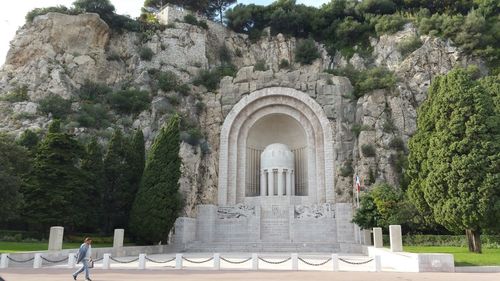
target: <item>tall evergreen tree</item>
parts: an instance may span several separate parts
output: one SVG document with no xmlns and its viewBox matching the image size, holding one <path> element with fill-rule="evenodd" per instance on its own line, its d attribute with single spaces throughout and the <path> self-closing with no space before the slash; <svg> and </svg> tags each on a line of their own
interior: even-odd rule
<svg viewBox="0 0 500 281">
<path fill-rule="evenodd" d="M 17 141 L 18 144 L 27 148 L 28 150 L 33 152 L 36 151 L 36 148 L 39 142 L 39 138 L 36 133 L 28 129 L 22 133 L 20 137 Z"/>
<path fill-rule="evenodd" d="M 86 145 L 85 154 L 81 163 L 81 168 L 85 175 L 87 186 L 86 193 L 88 198 L 87 205 L 86 219 L 87 223 L 88 231 L 94 232 L 100 228 L 103 223 L 101 215 L 104 211 L 103 209 L 104 201 L 103 203 L 104 183 L 104 170 L 102 149 L 95 137 Z"/>
<path fill-rule="evenodd" d="M 465 231 L 468 238 L 470 251 L 481 252 L 480 233 L 486 229 L 499 228 L 500 214 L 500 140 L 500 114 L 498 103 L 500 81 L 498 77 L 476 81 L 467 70 L 456 69 L 444 76 L 436 78 L 431 85 L 427 99 L 419 109 L 417 133 L 411 138 L 409 145 L 410 149 L 408 175 L 410 179 L 409 196 L 420 211 L 453 232 Z"/>
<path fill-rule="evenodd" d="M 62 225 L 71 231 L 79 228 L 85 225 L 84 213 L 87 211 L 85 204 L 86 200 L 85 186 L 85 178 L 82 172 L 79 168 L 79 161 L 83 151 L 82 147 L 78 143 L 71 135 L 61 132 L 59 121 L 56 120 L 51 123 L 48 133 L 43 141 L 39 145 L 34 162 L 34 170 L 23 193 L 25 198 L 24 214 L 28 222 L 33 228 L 44 231 L 53 225 Z"/>
<path fill-rule="evenodd" d="M 109 148 L 104 160 L 104 176 L 105 180 L 104 201 L 105 220 L 104 225 L 105 232 L 109 233 L 115 228 L 124 228 L 128 226 L 130 211 L 132 205 L 137 191 L 137 185 L 135 182 L 139 181 L 138 171 L 132 171 L 131 168 L 140 169 L 131 163 L 137 160 L 136 152 L 132 148 L 130 141 L 123 134 L 120 130 L 116 130 L 109 144 Z"/>
<path fill-rule="evenodd" d="M 132 211 L 130 229 L 139 241 L 154 243 L 167 240 L 169 232 L 173 225 L 182 207 L 182 197 L 178 191 L 179 187 L 180 170 L 181 160 L 179 156 L 180 141 L 179 130 L 179 116 L 175 115 L 169 120 L 167 125 L 161 129 L 152 146 L 149 152 L 140 188 L 137 194 Z"/>
<path fill-rule="evenodd" d="M 130 174 L 130 182 L 132 186 L 131 192 L 135 195 L 135 194 L 139 188 L 140 183 L 143 173 L 145 165 L 145 147 L 144 136 L 142 130 L 138 129 L 135 133 L 132 139 L 131 143 L 129 156 L 127 160 L 128 162 Z M 130 203 L 130 208 L 132 207 L 133 199 Z"/>
<path fill-rule="evenodd" d="M 4 134 L 0 134 L 0 195 L 0 223 L 16 217 L 21 206 L 22 202 L 22 195 L 20 191 L 24 183 L 25 175 L 30 173 L 31 169 L 31 163 L 28 155 L 28 151 L 23 147 L 15 143 L 12 137 Z"/>
<path fill-rule="evenodd" d="M 206 12 L 207 16 L 211 18 L 216 18 L 214 17 L 218 16 L 220 20 L 220 23 L 224 23 L 223 22 L 224 11 L 230 6 L 236 3 L 238 1 L 234 0 L 209 0 L 208 2 L 208 6 Z"/>
</svg>

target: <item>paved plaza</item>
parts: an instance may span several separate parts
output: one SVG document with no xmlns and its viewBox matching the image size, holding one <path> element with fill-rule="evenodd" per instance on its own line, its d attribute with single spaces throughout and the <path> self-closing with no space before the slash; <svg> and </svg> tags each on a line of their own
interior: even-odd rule
<svg viewBox="0 0 500 281">
<path fill-rule="evenodd" d="M 197 270 L 107 270 L 106 271 L 97 269 L 92 271 L 92 280 L 99 281 L 147 280 L 145 281 L 168 280 L 193 281 L 202 280 L 223 280 L 253 281 L 266 280 L 270 281 L 274 280 L 299 281 L 305 280 L 324 281 L 330 280 L 340 281 L 344 280 L 355 281 L 377 280 L 382 281 L 411 281 L 415 280 L 438 281 L 447 281 L 451 280 L 458 281 L 485 281 L 500 280 L 500 273 L 404 273 L 382 272 L 378 273 L 366 272 L 316 272 L 302 271 L 298 272 L 290 271 L 219 271 Z M 69 269 L 7 269 L 0 272 L 1 277 L 8 281 L 61 281 L 72 280 L 70 274 L 73 271 Z M 83 280 L 83 275 L 77 280 Z"/>
</svg>

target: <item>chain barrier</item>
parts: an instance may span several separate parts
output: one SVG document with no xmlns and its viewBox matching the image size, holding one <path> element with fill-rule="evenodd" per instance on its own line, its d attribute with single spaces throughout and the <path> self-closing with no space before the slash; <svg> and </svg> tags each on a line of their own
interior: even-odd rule
<svg viewBox="0 0 500 281">
<path fill-rule="evenodd" d="M 26 260 L 18 260 L 14 259 L 9 256 L 7 256 L 8 260 L 9 260 L 16 263 L 25 263 L 30 262 L 34 260 L 34 257 L 30 258 Z"/>
<path fill-rule="evenodd" d="M 204 263 L 212 261 L 214 258 L 212 257 L 202 261 L 194 261 L 184 257 L 182 257 L 182 259 L 191 263 L 201 264 Z"/>
<path fill-rule="evenodd" d="M 284 263 L 292 259 L 291 258 L 291 257 L 288 258 L 282 261 L 275 262 L 266 260 L 260 257 L 258 259 L 264 262 L 269 264 L 273 264 L 275 265 Z"/>
<path fill-rule="evenodd" d="M 328 258 L 326 261 L 318 263 L 315 263 L 309 262 L 299 257 L 298 260 L 299 260 L 308 265 L 313 266 L 320 266 L 324 265 L 330 261 L 332 260 L 332 258 Z"/>
<path fill-rule="evenodd" d="M 175 257 L 171 259 L 164 261 L 155 260 L 148 257 L 145 257 L 146 260 L 151 262 L 159 264 L 171 262 L 175 260 L 176 259 Z"/>
<path fill-rule="evenodd" d="M 42 256 L 43 257 L 41 257 L 43 261 L 45 261 L 49 263 L 55 263 L 53 264 L 64 262 L 68 260 L 68 257 L 64 258 L 60 260 L 51 260 L 46 258 Z"/>
<path fill-rule="evenodd" d="M 222 257 L 220 257 L 220 259 L 228 263 L 233 264 L 242 264 L 251 260 L 253 259 L 251 257 L 241 261 L 231 261 Z"/>
<path fill-rule="evenodd" d="M 139 258 L 134 259 L 132 260 L 126 261 L 122 261 L 115 259 L 112 257 L 110 257 L 111 260 L 119 263 L 125 264 L 135 262 L 139 260 Z"/>
<path fill-rule="evenodd" d="M 341 258 L 339 258 L 339 260 L 345 263 L 353 265 L 361 265 L 366 264 L 374 260 L 375 259 L 370 259 L 366 261 L 358 262 L 349 261 Z"/>
<path fill-rule="evenodd" d="M 93 260 L 94 262 L 98 262 L 104 259 L 102 258 L 97 259 Z"/>
</svg>

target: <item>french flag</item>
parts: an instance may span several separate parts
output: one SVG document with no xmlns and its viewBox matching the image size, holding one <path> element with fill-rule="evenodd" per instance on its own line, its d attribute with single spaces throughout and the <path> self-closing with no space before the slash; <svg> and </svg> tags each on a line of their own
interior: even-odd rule
<svg viewBox="0 0 500 281">
<path fill-rule="evenodd" d="M 359 176 L 356 176 L 356 182 L 355 180 L 357 192 L 360 192 L 360 188 L 361 184 L 360 185 L 360 180 Z"/>
</svg>

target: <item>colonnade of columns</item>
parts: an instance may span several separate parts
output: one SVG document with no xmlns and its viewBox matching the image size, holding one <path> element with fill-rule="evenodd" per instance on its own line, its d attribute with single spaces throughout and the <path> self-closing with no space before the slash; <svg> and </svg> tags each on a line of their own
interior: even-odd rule
<svg viewBox="0 0 500 281">
<path fill-rule="evenodd" d="M 294 171 L 293 169 L 279 168 L 275 168 L 271 169 L 261 169 L 260 178 L 260 196 L 285 196 L 283 195 L 291 196 L 295 195 L 295 182 Z M 277 186 L 275 187 L 275 177 L 278 177 L 276 182 Z M 274 191 L 276 187 L 277 192 Z"/>
</svg>

